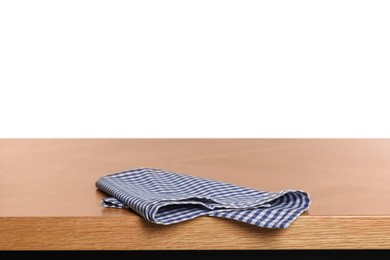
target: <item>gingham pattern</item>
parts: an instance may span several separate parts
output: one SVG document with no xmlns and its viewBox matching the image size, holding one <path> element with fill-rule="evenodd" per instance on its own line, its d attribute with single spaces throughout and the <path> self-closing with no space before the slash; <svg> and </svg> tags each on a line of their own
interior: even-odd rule
<svg viewBox="0 0 390 260">
<path fill-rule="evenodd" d="M 146 168 L 139 168 L 119 173 L 111 174 L 100 178 L 96 183 L 97 188 L 112 196 L 101 201 L 104 207 L 132 209 L 146 219 L 154 223 L 166 225 L 192 219 L 201 216 L 211 216 L 231 219 L 266 228 L 286 228 L 303 212 L 308 209 L 310 202 L 309 194 L 303 191 L 290 189 L 277 192 L 267 192 L 216 181 L 158 169 Z"/>
</svg>

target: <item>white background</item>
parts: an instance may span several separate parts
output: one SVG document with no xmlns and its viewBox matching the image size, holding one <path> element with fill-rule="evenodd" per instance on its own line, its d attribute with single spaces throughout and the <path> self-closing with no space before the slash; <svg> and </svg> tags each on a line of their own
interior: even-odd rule
<svg viewBox="0 0 390 260">
<path fill-rule="evenodd" d="M 282 1 L 212 0 L 104 1 L 69 0 L 63 1 L 43 0 L 25 1 L 0 1 L 0 137 L 254 137 L 390 137 L 390 1 L 332 0 L 320 1 L 306 0 Z"/>
</svg>

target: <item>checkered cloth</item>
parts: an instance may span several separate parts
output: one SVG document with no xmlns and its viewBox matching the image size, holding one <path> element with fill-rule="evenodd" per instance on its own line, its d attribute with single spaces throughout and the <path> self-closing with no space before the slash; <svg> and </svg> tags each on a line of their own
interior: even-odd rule
<svg viewBox="0 0 390 260">
<path fill-rule="evenodd" d="M 208 179 L 168 171 L 160 169 L 144 168 L 140 168 L 101 177 L 96 183 L 97 188 L 112 196 L 102 200 L 103 207 L 132 209 L 146 219 L 154 223 L 166 225 L 188 220 L 201 216 L 211 216 L 231 219 L 266 228 L 286 228 L 303 212 L 307 210 L 310 204 L 310 199 L 308 193 L 298 190 L 283 190 L 279 192 L 267 192 L 248 188 Z"/>
</svg>

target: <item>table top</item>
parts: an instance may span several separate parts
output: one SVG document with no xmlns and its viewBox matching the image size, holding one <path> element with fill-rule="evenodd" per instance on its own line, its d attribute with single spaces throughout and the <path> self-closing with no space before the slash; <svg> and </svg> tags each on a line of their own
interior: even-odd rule
<svg viewBox="0 0 390 260">
<path fill-rule="evenodd" d="M 265 191 L 279 191 L 285 189 L 300 189 L 309 193 L 312 201 L 309 210 L 301 215 L 285 232 L 316 231 L 309 226 L 323 225 L 330 232 L 342 232 L 341 227 L 352 231 L 351 236 L 359 232 L 369 232 L 371 239 L 378 238 L 366 247 L 382 248 L 390 246 L 390 228 L 390 139 L 248 139 L 244 138 L 218 139 L 197 138 L 189 139 L 112 139 L 0 139 L 0 232 L 0 248 L 27 248 L 19 244 L 29 237 L 24 233 L 25 239 L 15 236 L 10 240 L 9 234 L 11 226 L 27 225 L 28 221 L 37 220 L 38 228 L 52 228 L 59 223 L 77 223 L 88 230 L 90 220 L 103 221 L 108 229 L 116 223 L 126 221 L 144 235 L 151 236 L 151 230 L 158 230 L 158 234 L 178 235 L 181 230 L 173 226 L 165 230 L 148 223 L 130 210 L 103 208 L 99 202 L 107 195 L 96 189 L 95 183 L 98 178 L 108 174 L 141 167 L 158 168 L 185 174 L 218 180 Z M 266 230 L 227 220 L 207 217 L 173 225 L 188 231 L 198 227 L 222 229 L 244 237 L 253 236 L 255 232 L 261 232 L 261 237 L 274 237 Z M 207 241 L 189 244 L 181 243 L 164 244 L 155 238 L 155 247 L 134 243 L 139 246 L 122 245 L 121 249 L 126 248 L 144 249 L 153 248 L 209 248 Z M 33 244 L 32 248 L 108 248 L 110 244 L 80 244 L 71 246 L 62 244 Z M 210 243 L 215 248 L 257 248 L 251 240 L 244 243 Z M 301 248 L 304 242 L 296 244 L 279 239 L 283 244 L 268 244 L 274 248 Z M 381 223 L 377 234 L 374 229 L 355 230 L 375 223 Z M 42 235 L 37 229 L 31 228 L 28 234 Z M 315 248 L 319 245 L 306 243 L 308 248 Z M 340 233 L 336 239 L 345 240 Z M 353 245 L 345 242 L 344 247 Z M 365 247 L 362 242 L 359 247 Z"/>
</svg>

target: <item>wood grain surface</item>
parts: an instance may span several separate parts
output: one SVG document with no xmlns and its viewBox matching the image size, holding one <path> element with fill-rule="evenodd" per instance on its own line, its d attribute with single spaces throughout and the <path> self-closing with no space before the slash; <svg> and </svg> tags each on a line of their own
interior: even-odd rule
<svg viewBox="0 0 390 260">
<path fill-rule="evenodd" d="M 125 249 L 129 250 L 158 249 L 335 249 L 390 249 L 390 139 L 0 139 L 0 249 Z M 312 201 L 310 209 L 296 220 L 289 228 L 282 230 L 269 230 L 230 220 L 207 217 L 201 217 L 178 224 L 163 226 L 149 223 L 130 210 L 102 208 L 99 201 L 107 195 L 95 189 L 95 180 L 104 175 L 138 167 L 154 167 L 219 180 L 262 190 L 275 191 L 288 188 L 305 190 L 310 193 Z"/>
</svg>

